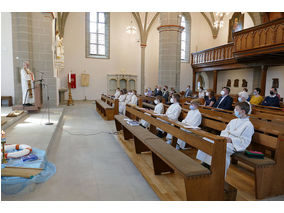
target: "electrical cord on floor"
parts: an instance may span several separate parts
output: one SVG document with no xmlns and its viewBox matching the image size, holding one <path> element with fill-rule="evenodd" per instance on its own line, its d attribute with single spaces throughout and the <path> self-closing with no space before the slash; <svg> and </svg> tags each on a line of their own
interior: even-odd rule
<svg viewBox="0 0 284 213">
<path fill-rule="evenodd" d="M 94 133 L 86 133 L 88 134 L 80 133 L 73 133 L 67 130 L 62 128 L 62 130 L 66 132 L 71 135 L 75 135 L 86 136 L 91 136 L 101 134 L 105 133 L 103 134 L 118 135 L 118 132 L 117 131 L 113 132 L 109 132 L 101 131 Z"/>
</svg>

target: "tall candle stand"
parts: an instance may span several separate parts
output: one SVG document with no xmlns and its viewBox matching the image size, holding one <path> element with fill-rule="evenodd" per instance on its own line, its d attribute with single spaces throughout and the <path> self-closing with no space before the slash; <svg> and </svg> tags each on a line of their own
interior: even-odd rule
<svg viewBox="0 0 284 213">
<path fill-rule="evenodd" d="M 71 89 L 71 84 L 72 83 L 68 82 L 69 96 L 67 104 L 67 106 L 74 105 L 73 103 Z"/>
</svg>

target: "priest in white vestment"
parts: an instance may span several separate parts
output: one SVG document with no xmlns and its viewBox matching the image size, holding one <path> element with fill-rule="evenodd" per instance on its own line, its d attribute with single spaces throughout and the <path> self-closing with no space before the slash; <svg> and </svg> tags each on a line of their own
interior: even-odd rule
<svg viewBox="0 0 284 213">
<path fill-rule="evenodd" d="M 175 93 L 176 94 L 173 94 L 170 100 L 171 104 L 172 103 L 168 109 L 167 110 L 165 114 L 165 116 L 166 116 L 173 121 L 177 121 L 180 115 L 182 109 L 179 103 L 180 97 L 180 95 Z M 158 128 L 157 129 L 159 130 L 157 134 L 157 136 L 162 137 L 162 135 L 164 132 L 164 131 Z M 159 118 L 158 119 L 166 123 L 169 123 Z"/>
<path fill-rule="evenodd" d="M 29 63 L 30 62 L 26 61 L 23 63 L 23 67 L 21 70 L 21 75 L 22 93 L 22 103 L 25 104 L 33 104 L 35 103 L 34 86 L 34 74 L 29 69 Z"/>
<path fill-rule="evenodd" d="M 163 114 L 164 112 L 164 107 L 162 101 L 162 96 L 156 96 L 154 101 L 155 105 L 154 112 L 156 114 Z M 143 127 L 147 128 L 151 125 L 148 122 L 142 119 L 140 122 L 142 126 L 145 126 Z M 143 113 L 149 115 L 151 114 L 148 113 Z"/>
<path fill-rule="evenodd" d="M 252 123 L 250 121 L 248 115 L 249 110 L 249 106 L 247 102 L 241 102 L 236 104 L 234 112 L 237 118 L 230 121 L 228 125 L 227 124 L 226 129 L 221 132 L 220 136 L 226 137 L 227 141 L 226 161 L 225 172 L 225 177 L 230 164 L 230 157 L 233 153 L 238 152 L 245 151 L 251 142 L 252 137 L 254 133 L 254 127 Z M 211 156 L 205 153 L 200 150 L 199 149 L 196 158 L 209 165 L 211 165 Z M 213 143 L 215 142 L 209 139 L 205 138 L 202 138 Z"/>
<path fill-rule="evenodd" d="M 186 125 L 186 126 L 197 127 L 201 124 L 202 118 L 202 116 L 198 108 L 199 108 L 199 102 L 196 100 L 192 100 L 190 106 L 190 110 L 187 114 L 186 118 L 183 121 L 182 119 L 182 123 Z M 183 140 L 178 139 L 176 147 L 176 149 L 185 149 L 186 142 L 182 141 Z M 191 132 L 189 130 L 185 129 L 181 129 L 187 132 Z"/>
</svg>

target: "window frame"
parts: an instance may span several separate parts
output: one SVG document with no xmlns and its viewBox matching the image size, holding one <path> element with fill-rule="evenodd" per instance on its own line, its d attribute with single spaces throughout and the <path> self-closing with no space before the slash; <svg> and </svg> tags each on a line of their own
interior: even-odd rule
<svg viewBox="0 0 284 213">
<path fill-rule="evenodd" d="M 90 47 L 91 43 L 90 36 L 91 32 L 90 31 L 90 12 L 86 12 L 85 19 L 85 38 L 86 36 L 85 42 L 86 58 L 105 59 L 110 59 L 110 13 L 108 12 L 95 12 L 98 13 L 104 13 L 105 15 L 105 33 L 104 31 L 105 39 L 105 45 L 104 43 L 105 49 L 105 55 L 101 55 L 97 53 L 98 54 L 91 54 L 90 51 Z M 97 27 L 95 35 L 96 34 L 99 35 L 98 30 L 98 28 Z M 98 26 L 98 18 L 96 24 Z M 98 41 L 98 35 L 97 37 L 97 43 Z M 95 45 L 99 45 L 98 43 Z"/>
<path fill-rule="evenodd" d="M 186 63 L 190 62 L 190 24 L 187 16 L 183 14 L 182 13 L 181 21 L 183 16 L 184 17 L 185 23 L 185 27 L 184 31 L 186 36 L 185 37 L 185 59 L 180 58 L 181 62 Z M 182 50 L 181 48 L 180 55 L 181 55 Z M 182 38 L 182 33 L 184 32 L 181 32 L 181 36 Z M 181 40 L 182 42 L 182 39 Z M 182 43 L 181 44 L 182 46 Z"/>
</svg>

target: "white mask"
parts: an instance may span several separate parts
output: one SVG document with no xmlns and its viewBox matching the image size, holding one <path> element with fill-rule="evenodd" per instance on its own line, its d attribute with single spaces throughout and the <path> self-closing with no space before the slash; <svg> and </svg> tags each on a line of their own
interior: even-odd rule
<svg viewBox="0 0 284 213">
<path fill-rule="evenodd" d="M 238 97 L 238 101 L 241 102 L 242 102 L 242 98 L 240 97 Z"/>
<path fill-rule="evenodd" d="M 155 98 L 154 102 L 157 106 L 158 102 Z"/>
<path fill-rule="evenodd" d="M 174 103 L 174 99 L 172 97 L 170 100 L 171 103 Z"/>
<path fill-rule="evenodd" d="M 219 93 L 223 96 L 225 95 L 225 92 L 223 90 Z"/>
<path fill-rule="evenodd" d="M 206 96 L 209 96 L 209 94 L 210 93 L 206 92 Z"/>
<path fill-rule="evenodd" d="M 147 95 L 147 92 L 145 92 L 144 95 Z"/>
</svg>

